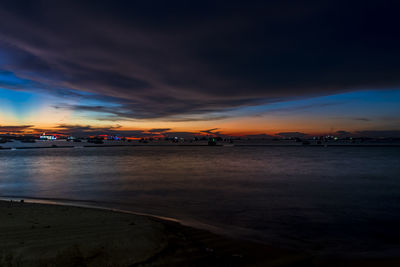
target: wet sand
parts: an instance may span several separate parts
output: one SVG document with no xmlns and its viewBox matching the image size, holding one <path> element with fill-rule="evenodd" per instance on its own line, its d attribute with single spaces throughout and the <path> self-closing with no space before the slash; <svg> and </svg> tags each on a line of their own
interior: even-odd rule
<svg viewBox="0 0 400 267">
<path fill-rule="evenodd" d="M 249 242 L 231 240 L 205 231 L 182 226 L 175 222 L 164 221 L 159 219 L 125 213 L 76 207 L 0 201 L 0 266 L 176 266 L 240 266 L 247 265 L 294 266 L 307 266 L 301 264 L 310 259 L 305 254 L 285 251 Z"/>
<path fill-rule="evenodd" d="M 126 213 L 95 209 L 66 206 L 0 201 L 0 266 L 400 266 L 398 261 L 393 260 L 365 261 L 346 261 L 318 260 L 304 253 L 285 250 L 247 241 L 236 240 L 210 233 L 206 231 L 183 226 L 178 223 L 154 218 Z"/>
</svg>

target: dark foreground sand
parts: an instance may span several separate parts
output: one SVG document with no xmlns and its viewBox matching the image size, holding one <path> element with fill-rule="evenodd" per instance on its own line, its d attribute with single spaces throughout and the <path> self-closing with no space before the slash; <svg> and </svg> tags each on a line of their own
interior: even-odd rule
<svg viewBox="0 0 400 267">
<path fill-rule="evenodd" d="M 206 231 L 183 226 L 177 223 L 138 215 L 102 210 L 63 206 L 0 201 L 0 266 L 400 266 L 400 262 L 396 260 L 362 261 L 346 261 L 318 260 L 304 253 L 284 250 L 246 241 L 234 240 L 213 234 Z"/>
</svg>

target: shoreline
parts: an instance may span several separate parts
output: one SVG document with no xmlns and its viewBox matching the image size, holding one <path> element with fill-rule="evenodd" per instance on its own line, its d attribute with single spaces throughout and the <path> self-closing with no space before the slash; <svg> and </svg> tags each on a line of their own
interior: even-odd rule
<svg viewBox="0 0 400 267">
<path fill-rule="evenodd" d="M 73 261 L 78 261 L 87 266 L 104 266 L 112 263 L 117 266 L 172 266 L 176 265 L 195 266 L 351 266 L 400 266 L 400 259 L 322 259 L 303 252 L 279 248 L 256 242 L 231 238 L 204 230 L 183 225 L 177 220 L 169 218 L 108 208 L 71 205 L 47 201 L 47 204 L 27 201 L 8 201 L 3 196 L 0 201 L 0 266 L 10 264 L 14 266 L 22 265 L 67 266 Z"/>
<path fill-rule="evenodd" d="M 170 217 L 162 216 L 148 213 L 138 212 L 121 209 L 97 205 L 83 204 L 86 203 L 94 203 L 99 204 L 103 202 L 100 202 L 89 200 L 59 199 L 61 198 L 39 198 L 23 196 L 16 197 L 16 196 L 0 196 L 0 202 L 4 201 L 5 202 L 16 202 L 16 203 L 20 202 L 32 204 L 40 204 L 47 205 L 64 206 L 90 209 L 92 209 L 103 211 L 116 212 L 129 214 L 133 215 L 149 217 L 162 220 L 175 222 L 183 224 L 180 220 Z"/>
<path fill-rule="evenodd" d="M 104 266 L 108 265 L 123 266 L 171 266 L 176 265 L 195 266 L 262 266 L 266 265 L 277 266 L 310 266 L 311 258 L 304 253 L 280 249 L 249 241 L 237 240 L 214 234 L 208 231 L 185 226 L 175 221 L 153 217 L 97 208 L 92 208 L 53 204 L 45 204 L 0 200 L 0 266 L 38 266 L 69 266 L 73 261 L 88 266 Z"/>
<path fill-rule="evenodd" d="M 137 148 L 138 147 L 175 147 L 207 147 L 212 148 L 219 147 L 232 148 L 249 147 L 256 148 L 254 147 L 283 148 L 308 148 L 312 147 L 325 148 L 400 148 L 400 144 L 329 144 L 325 145 L 319 144 L 310 144 L 306 145 L 298 144 L 243 144 L 229 145 L 219 144 L 211 146 L 207 145 L 197 144 L 199 145 L 186 144 L 168 145 L 152 144 L 142 145 L 94 145 L 72 146 L 57 145 L 47 146 L 24 146 L 8 147 L 0 146 L 0 150 L 24 150 L 59 149 L 68 149 L 83 148 L 87 149 L 96 148 L 100 148 L 133 147 Z"/>
<path fill-rule="evenodd" d="M 359 147 L 370 147 L 383 148 L 387 147 L 400 148 L 400 141 L 396 140 L 381 140 L 357 142 L 352 142 L 340 140 L 336 141 L 319 142 L 307 139 L 305 142 L 297 142 L 293 140 L 281 140 L 277 141 L 269 140 L 236 140 L 233 144 L 225 141 L 217 142 L 217 145 L 210 145 L 204 141 L 189 142 L 191 141 L 174 143 L 166 141 L 152 141 L 147 143 L 122 141 L 111 141 L 105 140 L 103 144 L 97 144 L 84 141 L 80 142 L 72 142 L 64 140 L 45 141 L 41 140 L 31 143 L 25 143 L 20 141 L 4 142 L 0 144 L 0 150 L 50 149 L 60 149 L 64 148 L 68 149 L 75 148 L 104 148 L 127 147 L 135 148 L 140 147 L 204 147 L 226 147 L 230 148 L 234 147 L 238 148 L 243 147 L 316 147 L 324 148 L 329 147 L 346 147 L 350 148 Z"/>
</svg>

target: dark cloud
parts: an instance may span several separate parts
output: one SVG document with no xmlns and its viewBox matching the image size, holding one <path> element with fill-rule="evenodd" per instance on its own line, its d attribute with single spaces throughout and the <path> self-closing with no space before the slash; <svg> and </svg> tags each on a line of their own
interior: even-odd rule
<svg viewBox="0 0 400 267">
<path fill-rule="evenodd" d="M 209 134 L 211 135 L 218 134 L 221 132 L 217 131 L 219 128 L 212 128 L 214 129 L 203 130 L 199 132 Z"/>
<path fill-rule="evenodd" d="M 205 116 L 200 114 L 202 112 L 193 112 L 188 116 L 183 109 L 175 114 L 171 114 L 166 117 L 161 116 L 161 114 L 152 113 L 145 110 L 139 112 L 137 108 L 135 108 L 136 105 L 131 104 L 127 104 L 115 106 L 89 105 L 80 105 L 60 104 L 53 107 L 59 110 L 59 108 L 72 110 L 79 111 L 86 111 L 100 113 L 96 116 L 97 120 L 108 121 L 120 121 L 125 120 L 158 119 L 170 121 L 174 122 L 197 121 L 219 120 L 231 117 L 228 115 L 212 115 L 208 114 Z"/>
<path fill-rule="evenodd" d="M 95 127 L 88 125 L 75 125 L 61 124 L 55 127 L 57 132 L 57 133 L 68 134 L 97 134 L 107 134 L 111 132 L 113 132 L 119 129 L 120 127 L 121 126 L 117 126 L 111 127 L 113 126 L 107 127 Z"/>
<path fill-rule="evenodd" d="M 31 128 L 35 126 L 32 125 L 28 125 L 12 126 L 1 126 L 0 124 L 0 133 L 22 133 Z"/>
<path fill-rule="evenodd" d="M 105 127 L 96 127 L 88 125 L 74 125 L 62 124 L 55 127 L 55 129 L 47 130 L 49 132 L 56 134 L 71 135 L 81 137 L 85 137 L 93 135 L 116 135 L 128 137 L 141 137 L 152 136 L 152 134 L 142 130 L 122 130 L 120 125 L 115 126 Z M 36 129 L 37 132 L 47 132 L 43 129 Z"/>
<path fill-rule="evenodd" d="M 363 121 L 367 122 L 371 121 L 371 119 L 363 117 L 356 117 L 351 119 L 354 119 L 352 120 Z"/>
<path fill-rule="evenodd" d="M 322 1 L 291 3 L 284 1 L 268 1 L 226 2 L 204 1 L 198 5 L 184 1 L 61 1 L 3 1 L 0 5 L 0 43 L 1 53 L 0 67 L 41 85 L 47 90 L 66 90 L 91 92 L 105 100 L 121 104 L 119 108 L 75 106 L 75 109 L 100 111 L 127 118 L 164 118 L 179 116 L 181 120 L 204 114 L 229 111 L 235 108 L 319 95 L 327 95 L 350 90 L 392 88 L 400 85 L 400 37 L 397 33 L 399 3 L 395 1 Z M 12 84 L 12 88 L 37 87 L 32 85 Z M 216 120 L 222 116 L 205 116 Z"/>
<path fill-rule="evenodd" d="M 54 134 L 58 134 L 71 135 L 83 137 L 94 135 L 115 135 L 127 137 L 135 137 L 140 138 L 153 137 L 166 136 L 173 137 L 177 136 L 178 137 L 190 138 L 201 135 L 197 132 L 173 132 L 168 128 L 164 128 L 144 130 L 122 130 L 120 125 L 115 126 L 105 127 L 95 127 L 87 125 L 71 125 L 61 124 L 56 127 L 56 130 L 50 131 Z"/>
<path fill-rule="evenodd" d="M 308 136 L 308 134 L 299 132 L 283 132 L 279 133 L 274 134 L 281 137 L 289 138 L 287 137 L 298 138 L 303 138 L 307 136 Z"/>
<path fill-rule="evenodd" d="M 171 130 L 170 128 L 159 128 L 155 129 L 151 129 L 147 131 L 150 133 L 162 133 L 167 132 Z"/>
<path fill-rule="evenodd" d="M 211 121 L 220 120 L 232 117 L 231 115 L 203 115 L 194 117 L 192 116 L 188 116 L 183 114 L 179 116 L 174 116 L 165 118 L 163 119 L 172 122 L 184 122 L 191 121 L 189 122 L 202 121 Z"/>
<path fill-rule="evenodd" d="M 353 132 L 357 135 L 363 137 L 385 138 L 399 138 L 400 136 L 400 130 L 365 130 L 363 131 L 359 131 Z"/>
<path fill-rule="evenodd" d="M 246 135 L 245 137 L 253 139 L 272 139 L 277 137 L 278 136 L 274 136 L 266 134 L 254 134 L 252 135 Z"/>
<path fill-rule="evenodd" d="M 346 136 L 351 135 L 351 132 L 350 132 L 343 130 L 338 130 L 340 131 L 336 131 L 336 134 L 340 136 Z"/>
<path fill-rule="evenodd" d="M 320 107 L 325 107 L 336 106 L 345 103 L 345 101 L 336 101 L 334 102 L 316 103 L 310 104 L 293 106 L 289 107 L 285 107 L 271 108 L 267 110 L 260 112 L 261 111 L 256 111 L 256 113 L 252 116 L 258 116 L 274 114 L 285 113 L 293 113 L 310 110 Z"/>
</svg>

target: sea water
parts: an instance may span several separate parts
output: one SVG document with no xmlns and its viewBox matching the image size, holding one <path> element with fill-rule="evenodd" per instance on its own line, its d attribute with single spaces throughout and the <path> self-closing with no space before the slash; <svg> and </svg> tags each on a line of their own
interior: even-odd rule
<svg viewBox="0 0 400 267">
<path fill-rule="evenodd" d="M 115 208 L 178 219 L 186 224 L 241 238 L 245 238 L 279 246 L 305 250 L 322 254 L 392 255 L 400 252 L 400 147 L 263 147 L 151 146 L 137 146 L 139 147 L 71 148 L 28 150 L 0 150 L 0 197 L 35 198 Z"/>
</svg>

